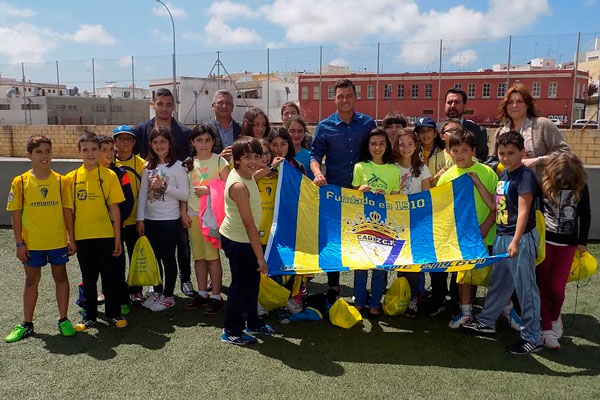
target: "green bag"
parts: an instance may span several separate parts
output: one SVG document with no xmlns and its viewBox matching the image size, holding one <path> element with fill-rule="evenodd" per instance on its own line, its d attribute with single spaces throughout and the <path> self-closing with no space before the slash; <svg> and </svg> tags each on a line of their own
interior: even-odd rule
<svg viewBox="0 0 600 400">
<path fill-rule="evenodd" d="M 137 241 L 134 248 L 129 270 L 129 273 L 127 282 L 129 286 L 155 286 L 162 283 L 158 264 L 153 250 L 149 241 L 146 236 L 141 236 Z"/>
</svg>

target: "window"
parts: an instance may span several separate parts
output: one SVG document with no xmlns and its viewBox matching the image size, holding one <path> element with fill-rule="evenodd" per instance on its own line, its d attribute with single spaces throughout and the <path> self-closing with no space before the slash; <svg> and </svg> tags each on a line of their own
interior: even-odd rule
<svg viewBox="0 0 600 400">
<path fill-rule="evenodd" d="M 0 104 L 0 110 L 10 110 L 10 104 Z"/>
<path fill-rule="evenodd" d="M 577 98 L 581 98 L 580 94 L 581 92 L 581 83 L 577 83 L 576 95 L 574 96 Z"/>
<path fill-rule="evenodd" d="M 400 85 L 398 85 L 397 94 L 397 98 L 399 99 L 403 99 L 404 97 L 404 85 L 402 84 Z"/>
<path fill-rule="evenodd" d="M 368 85 L 367 88 L 367 98 L 370 99 L 374 99 L 374 89 L 373 85 Z"/>
<path fill-rule="evenodd" d="M 550 82 L 548 88 L 548 98 L 556 98 L 557 96 L 557 82 Z"/>
<path fill-rule="evenodd" d="M 329 100 L 333 100 L 335 96 L 335 86 L 333 85 L 329 85 L 328 88 L 328 98 Z"/>
<path fill-rule="evenodd" d="M 358 100 L 362 99 L 362 87 L 359 85 L 355 85 L 356 95 L 356 99 Z"/>
<path fill-rule="evenodd" d="M 425 98 L 429 99 L 432 98 L 432 84 L 425 84 L 425 88 L 424 93 Z"/>
<path fill-rule="evenodd" d="M 393 88 L 392 84 L 386 84 L 384 87 L 384 99 L 390 99 L 391 97 L 392 90 Z"/>
<path fill-rule="evenodd" d="M 499 83 L 497 89 L 497 97 L 500 98 L 504 97 L 504 96 L 506 92 L 506 84 L 505 82 L 503 83 Z"/>
<path fill-rule="evenodd" d="M 532 96 L 535 98 L 539 98 L 541 94 L 541 82 L 533 82 L 532 89 Z"/>
<path fill-rule="evenodd" d="M 122 112 L 122 107 L 117 105 L 112 105 L 110 109 L 112 113 L 113 112 Z"/>
<path fill-rule="evenodd" d="M 96 105 L 94 108 L 95 111 L 98 112 L 106 112 L 106 106 L 104 105 Z"/>
<path fill-rule="evenodd" d="M 475 98 L 476 94 L 476 84 L 474 83 L 469 83 L 468 86 L 468 92 L 467 94 L 468 98 Z"/>
<path fill-rule="evenodd" d="M 123 93 L 123 97 L 126 98 L 130 98 L 131 94 L 131 92 L 129 91 L 124 91 Z"/>
<path fill-rule="evenodd" d="M 304 100 L 308 100 L 309 94 L 308 86 L 303 86 L 301 90 L 301 99 Z"/>
<path fill-rule="evenodd" d="M 41 104 L 31 103 L 27 103 L 29 104 L 21 104 L 21 110 L 40 110 L 41 108 Z"/>
<path fill-rule="evenodd" d="M 320 98 L 320 86 L 313 86 L 313 100 L 319 100 Z"/>
<path fill-rule="evenodd" d="M 489 83 L 484 83 L 482 89 L 482 97 L 485 98 L 490 98 L 491 84 Z"/>
<path fill-rule="evenodd" d="M 462 83 L 454 83 L 454 89 L 458 89 L 461 90 L 462 88 Z"/>
<path fill-rule="evenodd" d="M 411 89 L 411 98 L 418 98 L 419 94 L 419 88 L 418 84 L 412 84 Z"/>
<path fill-rule="evenodd" d="M 426 109 L 424 110 L 423 111 L 423 115 L 431 115 L 433 114 L 433 110 L 431 109 Z"/>
</svg>

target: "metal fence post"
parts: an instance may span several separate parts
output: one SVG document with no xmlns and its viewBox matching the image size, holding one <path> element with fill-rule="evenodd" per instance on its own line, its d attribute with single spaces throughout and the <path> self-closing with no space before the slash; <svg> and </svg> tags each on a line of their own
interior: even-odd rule
<svg viewBox="0 0 600 400">
<path fill-rule="evenodd" d="M 59 68 L 59 62 L 60 61 L 56 60 L 56 71 L 57 87 L 59 98 L 60 96 L 60 90 L 59 85 L 60 87 Z M 59 125 L 63 125 L 62 124 L 61 112 L 59 103 L 57 103 L 57 109 L 58 121 L 57 121 Z"/>
<path fill-rule="evenodd" d="M 131 56 L 131 66 L 132 86 L 132 108 L 132 125 L 136 124 L 135 123 L 135 79 L 134 62 L 134 58 L 135 57 Z"/>
<path fill-rule="evenodd" d="M 22 93 L 23 99 L 24 121 L 24 124 L 27 125 L 27 121 L 26 98 L 25 77 L 24 66 L 24 64 L 25 63 L 21 62 L 22 70 L 22 89 L 23 95 Z"/>
<path fill-rule="evenodd" d="M 270 119 L 270 66 L 270 50 L 271 49 L 267 48 L 267 84 L 266 89 L 267 93 L 266 94 L 266 114 Z"/>
<path fill-rule="evenodd" d="M 322 44 L 320 47 L 320 54 L 319 75 L 319 99 L 318 116 L 318 120 L 321 121 L 322 117 L 322 92 L 321 94 L 322 88 L 322 73 L 323 57 L 323 53 Z"/>
<path fill-rule="evenodd" d="M 582 34 L 578 31 L 575 61 L 573 76 L 573 86 L 571 107 L 570 120 L 570 128 L 572 131 L 573 127 L 574 117 L 575 109 L 574 111 L 575 105 L 576 95 L 577 95 L 576 91 L 577 73 L 579 56 L 580 42 L 580 35 Z"/>
<path fill-rule="evenodd" d="M 376 82 L 375 103 L 375 122 L 377 123 L 378 118 L 379 104 L 379 86 L 380 64 L 380 44 L 378 41 L 377 46 L 377 59 L 376 78 Z"/>
<path fill-rule="evenodd" d="M 440 101 L 441 103 L 441 98 L 442 74 L 442 68 L 443 46 L 443 41 L 444 40 L 440 39 L 439 56 L 439 63 L 438 82 L 438 86 L 437 107 L 437 120 L 440 121 L 441 117 L 440 112 L 441 108 Z"/>
<path fill-rule="evenodd" d="M 512 37 L 513 36 L 509 35 L 508 49 L 507 66 L 506 85 L 506 90 L 508 90 L 510 77 L 511 57 L 511 53 Z"/>
</svg>

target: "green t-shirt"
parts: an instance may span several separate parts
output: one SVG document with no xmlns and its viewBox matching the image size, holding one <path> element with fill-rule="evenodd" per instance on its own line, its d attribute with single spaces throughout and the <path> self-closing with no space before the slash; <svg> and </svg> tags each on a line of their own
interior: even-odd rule
<svg viewBox="0 0 600 400">
<path fill-rule="evenodd" d="M 454 165 L 443 174 L 438 181 L 437 186 L 447 183 L 456 178 L 468 172 L 475 172 L 478 176 L 484 185 L 491 194 L 495 193 L 498 177 L 494 171 L 488 166 L 475 161 L 475 163 L 469 168 L 464 169 Z M 477 212 L 478 222 L 480 225 L 486 219 L 490 212 L 489 209 L 480 195 L 476 187 L 474 187 L 476 212 Z M 496 235 L 496 226 L 494 223 L 488 234 L 485 241 L 487 245 L 493 245 Z"/>
<path fill-rule="evenodd" d="M 354 167 L 352 185 L 354 187 L 358 187 L 362 185 L 369 185 L 372 192 L 381 189 L 387 194 L 393 192 L 397 192 L 400 190 L 399 183 L 399 169 L 393 164 L 384 164 L 380 165 L 370 161 L 366 162 L 358 162 Z"/>
</svg>

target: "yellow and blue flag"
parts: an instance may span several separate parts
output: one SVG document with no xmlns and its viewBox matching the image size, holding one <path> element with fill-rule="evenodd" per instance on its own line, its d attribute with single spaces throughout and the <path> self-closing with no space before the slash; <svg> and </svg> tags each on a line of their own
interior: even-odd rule
<svg viewBox="0 0 600 400">
<path fill-rule="evenodd" d="M 412 272 L 449 272 L 479 268 L 493 263 L 507 255 L 489 256 L 481 236 L 475 208 L 474 185 L 472 179 L 466 174 L 444 185 L 420 193 L 409 195 L 382 195 L 329 185 L 319 187 L 286 162 L 280 168 L 273 222 L 266 252 L 266 258 L 270 275 L 305 274 L 340 271 L 374 269 L 395 269 Z"/>
</svg>

